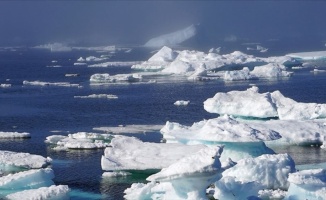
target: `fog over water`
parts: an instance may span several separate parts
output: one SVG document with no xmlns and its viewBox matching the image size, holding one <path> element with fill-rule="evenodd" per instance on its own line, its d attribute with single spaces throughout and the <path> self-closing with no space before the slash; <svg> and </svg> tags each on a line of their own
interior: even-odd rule
<svg viewBox="0 0 326 200">
<path fill-rule="evenodd" d="M 324 21 L 326 17 L 325 9 L 326 1 L 191 1 L 0 1 L 0 46 L 25 45 L 29 46 L 55 42 L 59 42 L 71 45 L 100 45 L 123 44 L 143 44 L 152 37 L 184 28 L 192 24 L 200 24 L 197 38 L 192 40 L 199 44 L 218 45 L 224 42 L 239 42 L 243 43 L 275 41 L 281 40 L 294 44 L 304 44 L 305 48 L 309 49 L 309 45 L 313 45 L 312 49 L 321 50 L 325 49 L 326 29 Z"/>
</svg>

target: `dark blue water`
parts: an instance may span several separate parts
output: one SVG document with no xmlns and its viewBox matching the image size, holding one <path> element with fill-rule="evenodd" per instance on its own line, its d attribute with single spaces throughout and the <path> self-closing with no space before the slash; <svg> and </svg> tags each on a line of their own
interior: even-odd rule
<svg viewBox="0 0 326 200">
<path fill-rule="evenodd" d="M 122 199 L 123 191 L 133 182 L 142 182 L 148 174 L 134 173 L 131 177 L 123 178 L 101 178 L 103 172 L 100 165 L 100 160 L 104 150 L 73 150 L 65 152 L 52 151 L 44 142 L 45 138 L 50 135 L 58 134 L 50 131 L 61 131 L 61 134 L 73 133 L 79 131 L 93 131 L 93 127 L 139 124 L 152 125 L 163 124 L 167 121 L 173 121 L 188 125 L 201 120 L 216 117 L 216 115 L 207 113 L 203 108 L 203 102 L 218 92 L 227 92 L 233 90 L 245 90 L 252 84 L 256 84 L 262 92 L 279 90 L 286 96 L 301 102 L 307 102 L 326 103 L 325 85 L 326 81 L 326 73 L 313 74 L 307 70 L 297 71 L 293 77 L 276 80 L 244 81 L 232 82 L 217 81 L 203 82 L 192 82 L 172 78 L 164 83 L 149 84 L 106 85 L 96 86 L 90 85 L 89 79 L 92 74 L 99 73 L 108 73 L 112 75 L 131 72 L 130 67 L 89 68 L 85 66 L 73 66 L 74 62 L 81 56 L 98 56 L 102 54 L 88 51 L 76 51 L 61 53 L 52 53 L 47 51 L 27 50 L 0 52 L 0 83 L 12 83 L 12 88 L 0 88 L 0 131 L 30 132 L 33 138 L 24 140 L 0 140 L 0 150 L 22 151 L 50 157 L 54 160 L 52 166 L 56 176 L 54 180 L 56 184 L 65 184 L 74 190 L 71 195 L 75 199 L 100 199 Z M 318 148 L 312 147 L 287 147 L 276 151 L 290 153 L 298 164 L 326 162 L 326 153 Z M 110 61 L 121 61 L 146 60 L 151 54 L 143 49 L 136 49 L 128 54 L 118 51 Z M 21 83 L 25 80 L 31 81 L 64 82 L 77 83 L 84 87 L 26 86 Z M 118 99 L 77 99 L 73 97 L 101 93 L 118 95 Z M 148 133 L 144 135 L 134 135 L 145 141 L 159 142 L 161 138 L 160 133 Z M 177 107 L 172 104 L 177 100 L 190 100 L 190 104 L 185 107 Z M 81 75 L 77 77 L 64 77 L 68 73 L 75 73 Z M 49 65 L 62 65 L 58 68 L 50 68 Z M 54 59 L 58 63 L 51 63 Z"/>
</svg>

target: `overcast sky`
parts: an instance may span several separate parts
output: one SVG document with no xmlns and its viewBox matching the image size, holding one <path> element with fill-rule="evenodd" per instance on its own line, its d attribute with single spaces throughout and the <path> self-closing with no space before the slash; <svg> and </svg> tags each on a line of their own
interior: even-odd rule
<svg viewBox="0 0 326 200">
<path fill-rule="evenodd" d="M 103 45 L 131 43 L 142 44 L 152 37 L 180 29 L 193 24 L 200 24 L 207 40 L 212 41 L 224 40 L 228 36 L 236 36 L 236 38 L 244 38 L 250 41 L 268 39 L 276 39 L 280 37 L 291 37 L 312 36 L 326 39 L 326 10 L 326 1 L 199 1 L 102 1 L 83 1 L 0 1 L 0 45 L 35 45 L 53 42 L 60 42 L 72 44 Z"/>
</svg>

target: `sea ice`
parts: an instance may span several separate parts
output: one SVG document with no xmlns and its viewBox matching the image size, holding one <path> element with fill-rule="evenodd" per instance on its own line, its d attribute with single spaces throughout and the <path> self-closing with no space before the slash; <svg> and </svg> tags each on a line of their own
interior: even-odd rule
<svg viewBox="0 0 326 200">
<path fill-rule="evenodd" d="M 263 93 L 259 94 L 257 86 L 253 86 L 245 91 L 232 91 L 225 93 L 216 93 L 214 97 L 208 99 L 204 102 L 204 106 L 205 110 L 211 113 L 226 114 L 237 116 L 247 117 L 264 118 L 272 118 L 277 117 L 283 120 L 304 120 L 322 118 L 326 118 L 326 104 L 308 103 L 301 103 L 285 97 L 278 91 Z"/>
<path fill-rule="evenodd" d="M 142 76 L 138 74 L 119 74 L 111 76 L 107 73 L 103 73 L 105 74 L 95 74 L 90 77 L 90 82 L 93 83 L 112 83 L 125 82 L 129 82 L 129 83 L 133 82 L 137 82 L 141 80 L 142 78 Z"/>
<path fill-rule="evenodd" d="M 290 174 L 289 175 L 288 181 L 290 182 L 290 186 L 288 189 L 287 196 L 286 194 L 285 200 L 293 200 L 310 199 L 323 200 L 326 196 L 326 170 L 324 169 L 315 169 L 313 170 L 305 170 Z"/>
<path fill-rule="evenodd" d="M 296 59 L 300 61 L 304 61 L 317 60 L 325 60 L 326 58 L 326 51 L 316 51 L 312 52 L 305 52 L 291 53 L 286 55 L 286 56 Z"/>
<path fill-rule="evenodd" d="M 98 98 L 113 99 L 118 99 L 118 96 L 111 94 L 90 94 L 92 95 L 82 96 L 74 96 L 74 98 Z"/>
<path fill-rule="evenodd" d="M 143 142 L 133 137 L 119 136 L 115 136 L 115 138 L 111 140 L 110 146 L 105 149 L 104 155 L 101 160 L 102 170 L 136 170 L 157 169 L 161 169 L 170 165 L 180 159 L 186 156 L 193 154 L 206 146 L 204 145 L 191 145 L 177 144 L 155 143 Z"/>
<path fill-rule="evenodd" d="M 72 84 L 68 82 L 56 82 L 54 83 L 50 82 L 36 81 L 30 81 L 24 80 L 23 83 L 23 85 L 41 86 L 53 86 L 70 87 L 80 87 L 80 85 L 78 84 Z"/>
<path fill-rule="evenodd" d="M 40 49 L 48 49 L 52 52 L 64 52 L 71 51 L 72 49 L 72 48 L 67 46 L 67 45 L 60 43 L 48 43 L 50 44 L 46 44 L 33 47 L 33 48 Z"/>
<path fill-rule="evenodd" d="M 0 130 L 0 139 L 9 138 L 29 138 L 31 137 L 30 133 L 22 132 L 23 133 L 15 132 L 1 132 Z"/>
<path fill-rule="evenodd" d="M 196 35 L 196 26 L 194 25 L 192 25 L 188 27 L 181 30 L 179 30 L 175 32 L 163 35 L 151 39 L 143 46 L 148 47 L 161 47 L 165 45 L 176 45 L 181 43 L 187 40 Z"/>
<path fill-rule="evenodd" d="M 125 126 L 122 125 L 115 127 L 97 127 L 93 128 L 93 130 L 107 132 L 105 133 L 118 134 L 124 134 L 129 133 L 127 134 L 133 133 L 131 134 L 138 133 L 155 132 L 159 132 L 163 125 L 123 125 Z"/>
<path fill-rule="evenodd" d="M 89 133 L 85 132 L 79 132 L 72 134 L 68 134 L 68 136 L 56 135 L 48 136 L 45 141 L 47 143 L 56 145 L 55 150 L 59 150 L 78 149 L 93 149 L 104 148 L 108 146 L 109 144 L 108 142 L 114 137 L 110 134 Z"/>
<path fill-rule="evenodd" d="M 180 100 L 179 100 L 175 102 L 174 105 L 179 106 L 187 106 L 188 105 L 190 101 Z"/>
<path fill-rule="evenodd" d="M 10 84 L 0 84 L 0 88 L 9 88 L 13 85 Z"/>
<path fill-rule="evenodd" d="M 30 154 L 28 153 L 18 153 L 10 151 L 0 151 L 0 165 L 2 165 L 0 168 L 2 168 L 19 167 L 28 169 L 41 168 L 46 166 L 50 163 L 51 159 L 49 158 L 44 158 L 43 156 Z"/>
<path fill-rule="evenodd" d="M 184 157 L 167 167 L 162 169 L 161 171 L 148 177 L 146 180 L 151 181 L 150 183 L 144 184 L 135 183 L 129 188 L 125 190 L 125 199 L 143 199 L 147 198 L 164 199 L 206 199 L 206 188 L 215 180 L 221 179 L 221 164 L 218 158 L 222 152 L 223 148 L 216 146 L 214 147 L 206 147 L 195 153 Z"/>
<path fill-rule="evenodd" d="M 36 200 L 46 200 L 44 199 L 51 200 L 67 200 L 71 198 L 69 198 L 69 194 L 70 188 L 66 185 L 61 185 L 55 186 L 57 185 L 51 185 L 53 186 L 46 187 L 42 187 L 35 189 L 25 190 L 11 194 L 6 196 L 6 199 L 11 200 L 21 200 L 23 196 L 23 199 Z"/>
<path fill-rule="evenodd" d="M 141 63 L 141 61 L 112 61 L 110 62 L 98 63 L 96 64 L 88 65 L 88 67 L 108 67 L 115 66 L 113 67 L 126 66 L 131 66 L 136 65 Z"/>
<path fill-rule="evenodd" d="M 119 177 L 128 176 L 132 174 L 129 172 L 119 171 L 116 171 L 112 172 L 105 172 L 101 175 L 104 177 Z"/>
</svg>

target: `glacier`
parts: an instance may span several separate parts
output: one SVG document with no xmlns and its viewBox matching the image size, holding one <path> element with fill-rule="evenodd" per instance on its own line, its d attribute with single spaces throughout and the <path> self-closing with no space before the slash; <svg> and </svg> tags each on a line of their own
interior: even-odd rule
<svg viewBox="0 0 326 200">
<path fill-rule="evenodd" d="M 161 47 L 166 45 L 170 45 L 171 46 L 179 44 L 187 40 L 196 35 L 197 30 L 195 25 L 191 25 L 181 30 L 176 31 L 172 33 L 162 35 L 151 39 L 144 44 L 145 47 Z"/>
</svg>

